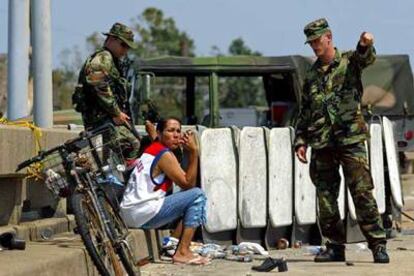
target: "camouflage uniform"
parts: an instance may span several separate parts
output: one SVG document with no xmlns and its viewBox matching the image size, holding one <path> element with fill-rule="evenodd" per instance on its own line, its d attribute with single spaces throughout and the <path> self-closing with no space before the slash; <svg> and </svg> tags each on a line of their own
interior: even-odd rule
<svg viewBox="0 0 414 276">
<path fill-rule="evenodd" d="M 120 60 L 114 57 L 108 49 L 103 48 L 98 50 L 86 60 L 80 72 L 78 83 L 82 85 L 84 95 L 85 107 L 82 111 L 82 118 L 86 129 L 92 129 L 108 122 L 112 122 L 112 118 L 119 116 L 120 112 L 129 113 L 122 106 L 128 101 L 127 96 L 127 92 L 130 86 L 126 79 L 122 75 Z M 116 126 L 117 139 L 120 143 L 126 159 L 131 160 L 137 158 L 140 142 L 125 125 Z M 127 27 L 119 23 L 115 23 L 112 27 L 109 33 L 105 33 L 105 35 L 115 36 L 128 44 L 129 47 L 134 48 L 132 31 Z"/>
<path fill-rule="evenodd" d="M 375 61 L 375 50 L 373 46 L 363 47 L 358 44 L 356 51 L 341 52 L 336 49 L 335 57 L 332 63 L 324 69 L 319 58 L 308 71 L 304 83 L 301 107 L 296 128 L 295 149 L 302 145 L 312 147 L 310 170 L 311 179 L 316 187 L 319 206 L 320 223 L 323 235 L 332 243 L 342 243 L 346 242 L 344 227 L 340 218 L 337 202 L 340 184 L 339 165 L 342 165 L 346 183 L 350 190 L 355 205 L 358 223 L 371 248 L 381 243 L 385 244 L 385 234 L 375 200 L 372 193 L 373 184 L 367 161 L 365 141 L 368 137 L 368 132 L 366 124 L 361 112 L 360 106 L 363 90 L 361 79 L 362 70 Z M 321 27 L 326 21 L 314 21 L 304 28 L 308 38 L 307 43 L 314 38 L 315 33 L 320 36 L 320 31 L 330 30 L 328 26 Z"/>
</svg>

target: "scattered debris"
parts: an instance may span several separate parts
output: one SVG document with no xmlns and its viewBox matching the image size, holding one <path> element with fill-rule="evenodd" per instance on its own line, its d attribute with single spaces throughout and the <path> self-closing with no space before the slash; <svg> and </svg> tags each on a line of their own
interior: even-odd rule
<svg viewBox="0 0 414 276">
<path fill-rule="evenodd" d="M 369 249 L 368 248 L 366 244 L 364 243 L 358 243 L 354 245 L 357 247 L 357 252 L 361 251 L 365 251 Z"/>
<path fill-rule="evenodd" d="M 302 247 L 302 241 L 298 240 L 293 243 L 293 248 L 298 249 Z"/>
<path fill-rule="evenodd" d="M 323 251 L 323 250 L 322 246 L 309 246 L 305 247 L 305 249 L 308 255 L 317 255 Z"/>
<path fill-rule="evenodd" d="M 49 227 L 48 227 L 44 229 L 40 232 L 40 237 L 44 240 L 50 240 L 53 235 L 53 230 Z"/>
<path fill-rule="evenodd" d="M 287 239 L 283 238 L 282 238 L 277 241 L 277 245 L 276 248 L 281 250 L 285 249 L 289 247 L 289 241 Z"/>
<path fill-rule="evenodd" d="M 16 233 L 10 232 L 6 232 L 0 235 L 0 247 L 11 250 L 16 249 L 21 250 L 25 250 L 26 246 L 26 244 L 25 240 L 21 239 L 18 239 L 15 234 Z"/>
</svg>

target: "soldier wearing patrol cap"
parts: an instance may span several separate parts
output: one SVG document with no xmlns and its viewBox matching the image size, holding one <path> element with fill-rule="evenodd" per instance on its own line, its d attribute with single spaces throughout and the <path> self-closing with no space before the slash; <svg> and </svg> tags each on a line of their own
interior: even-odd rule
<svg viewBox="0 0 414 276">
<path fill-rule="evenodd" d="M 120 23 L 115 23 L 107 33 L 102 33 L 107 37 L 102 48 L 97 51 L 87 58 L 79 74 L 78 84 L 73 95 L 72 100 L 76 110 L 82 113 L 82 118 L 86 129 L 92 129 L 111 121 L 116 125 L 117 138 L 120 143 L 128 163 L 132 164 L 138 156 L 140 143 L 137 136 L 131 131 L 132 126 L 130 118 L 125 109 L 125 105 L 128 101 L 127 94 L 130 85 L 123 75 L 123 70 L 121 70 L 121 59 L 126 56 L 128 50 L 136 48 L 134 41 L 134 34 L 130 28 Z"/>
<path fill-rule="evenodd" d="M 373 183 L 369 169 L 365 144 L 368 134 L 366 123 L 361 112 L 360 103 L 363 91 L 361 80 L 361 71 L 375 61 L 375 50 L 373 46 L 373 34 L 362 32 L 355 51 L 342 52 L 334 47 L 331 30 L 326 19 L 321 18 L 306 25 L 304 29 L 306 40 L 318 58 L 307 73 L 304 84 L 300 110 L 296 127 L 295 151 L 299 160 L 307 164 L 306 152 L 309 145 L 312 149 L 310 168 L 310 176 L 316 188 L 319 206 L 319 220 L 323 236 L 327 239 L 327 249 L 315 257 L 315 262 L 345 261 L 345 230 L 339 213 L 337 201 L 341 179 L 338 166 L 342 166 L 346 183 L 352 195 L 360 228 L 367 240 L 369 248 L 373 251 L 374 263 L 388 263 L 389 259 L 386 249 L 386 237 L 376 202 L 372 194 Z"/>
</svg>

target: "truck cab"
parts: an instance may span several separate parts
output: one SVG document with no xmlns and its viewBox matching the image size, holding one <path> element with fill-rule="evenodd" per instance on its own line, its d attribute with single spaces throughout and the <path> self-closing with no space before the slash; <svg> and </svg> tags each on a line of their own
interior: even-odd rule
<svg viewBox="0 0 414 276">
<path fill-rule="evenodd" d="M 159 106 L 166 109 L 161 111 L 181 118 L 185 124 L 202 124 L 209 127 L 218 127 L 232 124 L 240 126 L 259 126 L 263 125 L 271 127 L 276 126 L 291 125 L 298 107 L 302 78 L 295 63 L 303 59 L 297 56 L 283 57 L 232 56 L 230 57 L 199 57 L 195 58 L 175 57 L 163 57 L 154 59 L 138 60 L 133 64 L 138 75 L 135 88 L 136 110 L 139 115 L 140 104 L 149 98 L 153 99 Z M 171 114 L 172 103 L 177 103 L 176 110 Z M 140 124 L 140 118 L 136 118 Z"/>
</svg>

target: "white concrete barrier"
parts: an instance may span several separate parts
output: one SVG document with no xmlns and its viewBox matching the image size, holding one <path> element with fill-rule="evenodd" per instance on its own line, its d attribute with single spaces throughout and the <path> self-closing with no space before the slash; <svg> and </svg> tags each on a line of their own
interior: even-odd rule
<svg viewBox="0 0 414 276">
<path fill-rule="evenodd" d="M 236 147 L 231 133 L 231 129 L 227 128 L 222 128 L 218 129 L 205 129 L 201 135 L 200 171 L 201 175 L 201 188 L 205 191 L 207 198 L 207 222 L 204 227 L 208 232 L 212 233 L 229 230 L 233 230 L 237 228 L 237 172 Z"/>
<path fill-rule="evenodd" d="M 339 195 L 337 201 L 337 202 L 341 220 L 345 219 L 345 180 L 344 178 L 342 166 L 340 166 L 339 171 L 341 179 L 339 190 Z"/>
<path fill-rule="evenodd" d="M 311 180 L 309 172 L 310 156 L 310 148 L 307 149 L 307 155 L 308 163 L 304 164 L 299 161 L 297 157 L 295 157 L 295 167 L 294 198 L 295 214 L 296 220 L 299 225 L 303 225 L 316 223 L 316 190 Z"/>
<path fill-rule="evenodd" d="M 293 206 L 293 162 L 292 137 L 290 128 L 274 128 L 270 130 L 268 142 L 268 146 L 269 166 L 268 164 L 269 180 L 268 204 L 269 210 L 269 219 L 272 227 L 288 226 L 292 224 Z"/>
<path fill-rule="evenodd" d="M 381 124 L 377 123 L 371 123 L 370 126 L 369 154 L 369 159 L 370 169 L 373 181 L 374 187 L 374 193 L 373 193 L 378 205 L 379 213 L 382 214 L 385 212 L 386 208 L 385 198 L 384 169 L 383 150 L 382 129 Z"/>
<path fill-rule="evenodd" d="M 239 210 L 239 216 L 241 223 L 244 228 L 263 227 L 267 226 L 267 155 L 266 148 L 265 131 L 263 128 L 255 127 L 244 127 L 240 132 L 239 155 Z"/>
<path fill-rule="evenodd" d="M 385 145 L 386 155 L 390 182 L 391 190 L 394 202 L 398 208 L 403 208 L 403 203 L 400 177 L 398 163 L 397 154 L 394 137 L 393 127 L 392 122 L 385 116 L 381 119 L 383 119 L 383 130 Z"/>
</svg>

